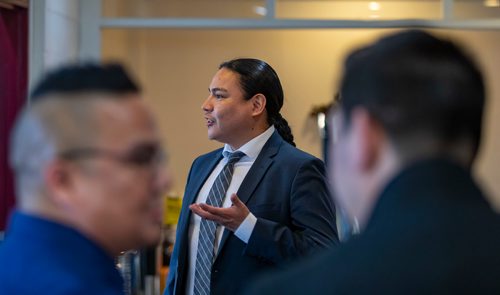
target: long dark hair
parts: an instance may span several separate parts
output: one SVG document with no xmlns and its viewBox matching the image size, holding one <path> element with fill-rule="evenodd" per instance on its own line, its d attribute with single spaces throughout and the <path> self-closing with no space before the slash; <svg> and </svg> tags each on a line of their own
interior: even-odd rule
<svg viewBox="0 0 500 295">
<path fill-rule="evenodd" d="M 295 147 L 294 138 L 291 129 L 287 122 L 280 113 L 284 100 L 284 93 L 278 76 L 272 67 L 262 60 L 247 58 L 240 58 L 221 63 L 219 69 L 225 68 L 230 70 L 239 74 L 240 84 L 245 95 L 244 99 L 248 100 L 258 93 L 263 94 L 266 98 L 266 109 L 268 117 L 268 123 L 274 126 L 283 139 Z"/>
</svg>

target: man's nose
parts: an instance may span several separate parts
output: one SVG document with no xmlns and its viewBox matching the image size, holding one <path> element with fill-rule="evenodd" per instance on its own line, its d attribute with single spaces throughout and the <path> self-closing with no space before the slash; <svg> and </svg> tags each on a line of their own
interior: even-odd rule
<svg viewBox="0 0 500 295">
<path fill-rule="evenodd" d="M 212 109 L 211 99 L 212 95 L 209 95 L 202 104 L 201 106 L 202 110 L 206 113 L 211 111 Z"/>
</svg>

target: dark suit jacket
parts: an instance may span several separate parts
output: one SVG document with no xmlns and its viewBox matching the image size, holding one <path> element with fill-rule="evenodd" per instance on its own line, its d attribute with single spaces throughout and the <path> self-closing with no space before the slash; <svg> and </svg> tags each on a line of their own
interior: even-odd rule
<svg viewBox="0 0 500 295">
<path fill-rule="evenodd" d="M 249 288 L 245 294 L 454 294 L 500 294 L 500 216 L 493 212 L 468 172 L 462 168 L 445 160 L 435 159 L 419 163 L 401 173 L 384 191 L 364 232 L 336 249 L 315 257 L 284 272 L 266 276 Z"/>
<path fill-rule="evenodd" d="M 239 197 L 257 218 L 257 222 L 247 245 L 228 230 L 224 231 L 217 256 L 212 269 L 211 294 L 234 294 L 246 286 L 254 275 L 264 270 L 271 269 L 285 262 L 336 244 L 338 239 L 335 222 L 335 211 L 328 190 L 324 165 L 322 161 L 287 144 L 276 131 L 264 146 L 242 183 L 237 193 Z M 196 199 L 203 184 L 222 157 L 222 148 L 195 159 L 188 177 L 180 218 L 178 222 L 176 241 L 172 256 L 165 294 L 184 294 L 186 289 L 186 280 L 188 263 L 189 247 L 188 231 L 192 212 L 188 208 Z"/>
</svg>

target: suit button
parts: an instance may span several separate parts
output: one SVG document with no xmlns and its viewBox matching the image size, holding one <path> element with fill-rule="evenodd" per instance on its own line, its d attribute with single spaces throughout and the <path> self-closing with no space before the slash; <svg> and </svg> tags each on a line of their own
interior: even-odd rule
<svg viewBox="0 0 500 295">
<path fill-rule="evenodd" d="M 220 272 L 218 270 L 214 270 L 215 274 L 216 273 Z"/>
</svg>

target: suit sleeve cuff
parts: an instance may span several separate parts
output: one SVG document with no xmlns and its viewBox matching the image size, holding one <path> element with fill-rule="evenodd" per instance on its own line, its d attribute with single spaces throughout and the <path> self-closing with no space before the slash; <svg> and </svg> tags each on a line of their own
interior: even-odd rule
<svg viewBox="0 0 500 295">
<path fill-rule="evenodd" d="M 235 232 L 235 235 L 241 240 L 246 243 L 248 243 L 254 228 L 257 222 L 257 218 L 251 213 L 249 213 L 245 219 L 240 225 Z"/>
</svg>

